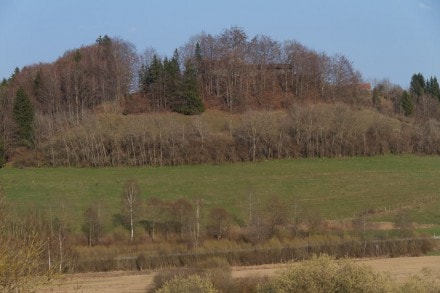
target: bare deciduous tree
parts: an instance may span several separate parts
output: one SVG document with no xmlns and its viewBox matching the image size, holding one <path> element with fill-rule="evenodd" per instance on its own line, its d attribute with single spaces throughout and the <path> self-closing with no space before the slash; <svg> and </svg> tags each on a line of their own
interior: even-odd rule
<svg viewBox="0 0 440 293">
<path fill-rule="evenodd" d="M 134 235 L 134 226 L 139 214 L 140 202 L 140 192 L 138 183 L 134 180 L 130 180 L 126 182 L 122 195 L 122 209 L 123 209 L 122 213 L 128 224 L 130 231 L 130 241 L 133 241 Z"/>
<path fill-rule="evenodd" d="M 87 208 L 84 212 L 84 216 L 85 222 L 83 226 L 83 231 L 86 233 L 89 247 L 99 243 L 100 236 L 102 232 L 103 226 L 103 209 L 102 204 L 98 202 L 94 202 L 89 206 Z"/>
<path fill-rule="evenodd" d="M 271 196 L 267 201 L 265 205 L 264 212 L 265 219 L 268 230 L 269 236 L 270 237 L 274 236 L 276 232 L 278 227 L 281 227 L 287 224 L 288 220 L 288 210 L 285 204 L 281 200 L 278 196 Z"/>
<path fill-rule="evenodd" d="M 229 213 L 224 208 L 218 207 L 210 210 L 208 218 L 209 219 L 208 230 L 209 234 L 219 240 L 227 236 L 231 227 L 232 223 L 232 219 Z"/>
</svg>

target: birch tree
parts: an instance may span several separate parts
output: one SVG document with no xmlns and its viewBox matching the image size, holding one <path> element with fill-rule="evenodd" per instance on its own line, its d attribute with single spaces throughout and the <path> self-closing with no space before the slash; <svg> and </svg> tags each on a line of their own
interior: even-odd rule
<svg viewBox="0 0 440 293">
<path fill-rule="evenodd" d="M 123 211 L 122 214 L 125 220 L 129 227 L 130 231 L 130 241 L 133 241 L 134 235 L 134 225 L 138 215 L 139 206 L 140 202 L 139 197 L 140 192 L 138 183 L 134 180 L 130 180 L 126 182 L 122 195 L 122 207 Z"/>
</svg>

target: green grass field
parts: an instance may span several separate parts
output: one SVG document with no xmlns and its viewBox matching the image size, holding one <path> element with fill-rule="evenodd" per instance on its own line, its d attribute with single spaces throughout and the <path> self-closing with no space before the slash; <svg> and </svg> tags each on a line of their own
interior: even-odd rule
<svg viewBox="0 0 440 293">
<path fill-rule="evenodd" d="M 158 197 L 165 199 L 175 199 L 181 197 L 191 199 L 200 198 L 204 200 L 204 210 L 219 206 L 226 208 L 245 223 L 249 210 L 249 199 L 252 195 L 253 205 L 262 204 L 272 195 L 279 196 L 291 210 L 309 208 L 318 209 L 324 218 L 333 219 L 351 217 L 367 209 L 381 211 L 379 218 L 392 217 L 390 212 L 404 206 L 410 208 L 414 222 L 440 224 L 440 157 L 400 156 L 382 156 L 378 157 L 322 159 L 301 159 L 248 163 L 151 168 L 146 167 L 140 168 L 30 168 L 20 169 L 8 168 L 0 169 L 0 183 L 12 207 L 20 213 L 27 208 L 38 208 L 44 211 L 57 210 L 57 205 L 63 203 L 71 214 L 72 220 L 80 225 L 84 209 L 93 201 L 104 202 L 106 213 L 109 217 L 119 211 L 122 190 L 126 180 L 138 180 L 143 198 Z"/>
</svg>

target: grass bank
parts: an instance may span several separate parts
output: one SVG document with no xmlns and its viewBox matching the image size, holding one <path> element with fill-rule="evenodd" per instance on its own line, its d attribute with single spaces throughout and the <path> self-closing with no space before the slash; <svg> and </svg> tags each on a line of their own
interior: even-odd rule
<svg viewBox="0 0 440 293">
<path fill-rule="evenodd" d="M 148 167 L 132 168 L 128 167 L 110 168 L 6 168 L 0 170 L 0 183 L 8 200 L 18 212 L 30 207 L 46 210 L 55 209 L 61 202 L 67 206 L 74 222 L 81 223 L 83 211 L 93 201 L 101 201 L 105 207 L 105 214 L 110 215 L 119 212 L 121 191 L 126 181 L 133 179 L 139 182 L 142 198 L 157 197 L 166 199 L 186 198 L 190 199 L 203 198 L 205 210 L 218 206 L 226 208 L 240 220 L 246 222 L 250 201 L 254 207 L 264 204 L 266 199 L 274 195 L 278 196 L 291 208 L 292 214 L 303 209 L 315 209 L 326 219 L 337 219 L 351 217 L 365 210 L 380 212 L 382 217 L 387 218 L 387 211 L 403 208 L 409 208 L 413 221 L 423 224 L 440 224 L 439 208 L 440 172 L 440 157 L 432 156 L 379 156 L 369 157 L 322 159 L 301 159 L 247 163 L 167 167 L 156 168 Z"/>
</svg>

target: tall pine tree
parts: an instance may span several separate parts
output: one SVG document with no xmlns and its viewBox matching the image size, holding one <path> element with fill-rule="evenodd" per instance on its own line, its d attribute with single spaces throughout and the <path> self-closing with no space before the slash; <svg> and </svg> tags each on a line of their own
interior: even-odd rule
<svg viewBox="0 0 440 293">
<path fill-rule="evenodd" d="M 164 91 L 168 106 L 172 111 L 176 111 L 176 107 L 178 107 L 181 94 L 180 92 L 181 86 L 181 75 L 179 61 L 179 57 L 177 49 L 175 49 L 172 59 L 164 61 Z"/>
<path fill-rule="evenodd" d="M 178 106 L 174 111 L 187 115 L 194 115 L 203 113 L 205 110 L 205 108 L 202 100 L 201 100 L 199 87 L 196 70 L 192 62 L 190 60 L 186 63 L 185 70 L 183 75 L 182 90 L 182 96 L 179 102 Z"/>
<path fill-rule="evenodd" d="M 163 78 L 163 64 L 160 58 L 155 54 L 150 64 L 142 66 L 141 78 L 140 82 L 144 93 L 148 98 L 152 106 L 156 110 L 162 110 L 164 106 L 163 87 L 162 76 Z"/>
<path fill-rule="evenodd" d="M 406 91 L 404 91 L 401 98 L 401 105 L 403 112 L 405 116 L 410 116 L 413 112 L 413 102 L 412 98 L 408 92 Z"/>
<path fill-rule="evenodd" d="M 201 74 L 203 73 L 202 71 L 203 57 L 201 48 L 199 43 L 197 41 L 195 48 L 195 60 L 196 64 L 197 74 Z"/>
<path fill-rule="evenodd" d="M 13 115 L 16 125 L 16 133 L 19 144 L 25 146 L 29 147 L 33 147 L 34 143 L 34 108 L 30 99 L 23 89 L 19 88 L 17 91 L 13 107 Z"/>
<path fill-rule="evenodd" d="M 416 74 L 414 74 L 411 79 L 410 87 L 410 91 L 413 96 L 418 97 L 422 96 L 424 94 L 425 86 L 425 81 L 424 76 L 420 73 Z"/>
<path fill-rule="evenodd" d="M 431 77 L 428 81 L 428 78 L 426 82 L 426 87 L 425 91 L 433 97 L 439 99 L 440 101 L 440 87 L 437 79 L 434 75 L 434 77 Z"/>
<path fill-rule="evenodd" d="M 156 55 L 154 55 L 152 61 L 150 65 L 146 67 L 146 71 L 145 78 L 143 81 L 144 85 L 145 86 L 147 91 L 150 86 L 158 81 L 160 77 L 162 71 L 163 65 L 161 59 Z"/>
</svg>

